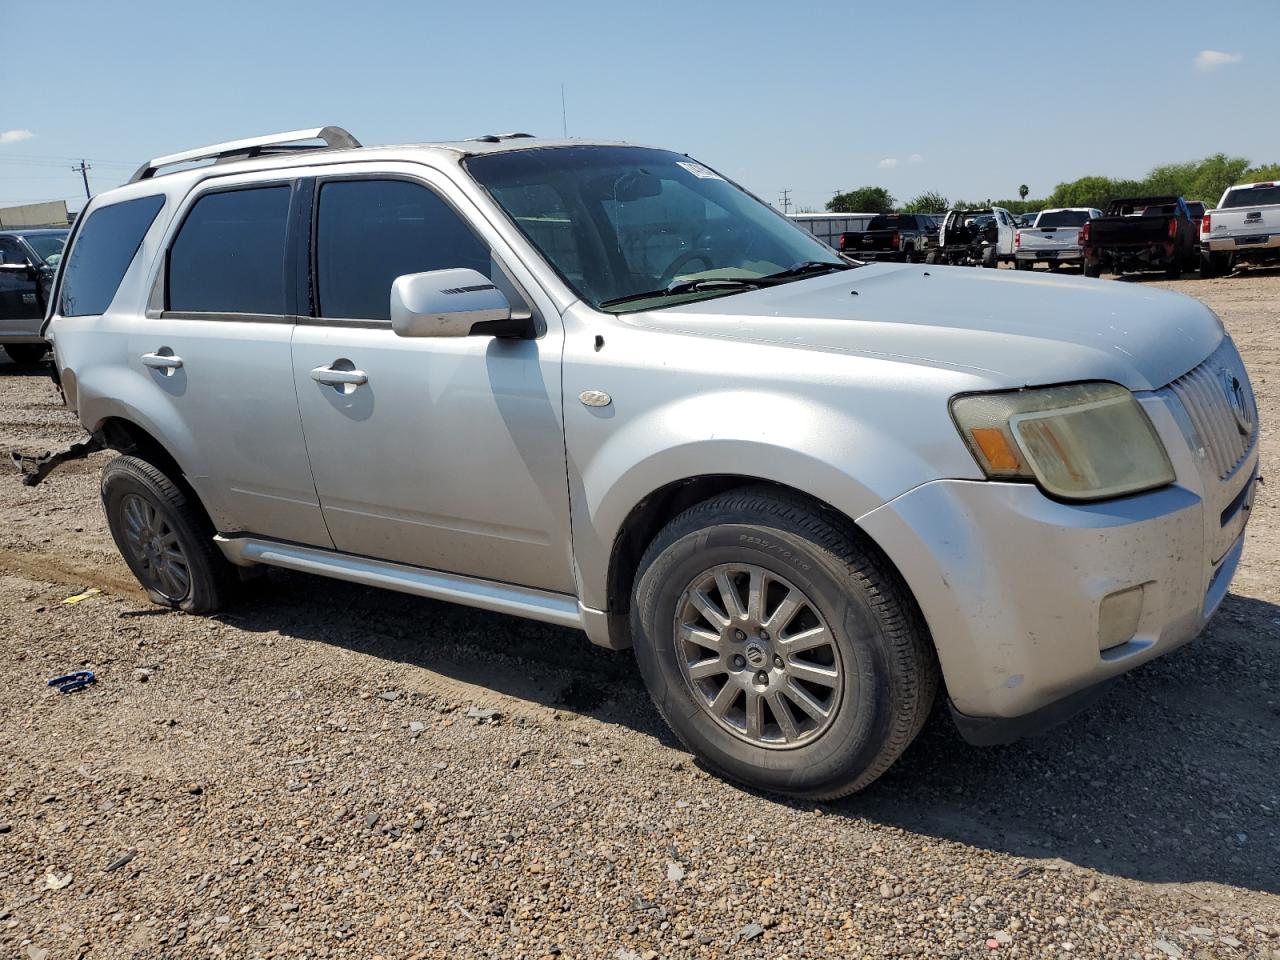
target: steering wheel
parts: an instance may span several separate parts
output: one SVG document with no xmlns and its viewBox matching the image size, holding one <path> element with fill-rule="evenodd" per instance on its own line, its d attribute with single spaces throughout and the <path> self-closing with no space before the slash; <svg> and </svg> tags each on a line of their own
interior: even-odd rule
<svg viewBox="0 0 1280 960">
<path fill-rule="evenodd" d="M 691 250 L 678 255 L 666 269 L 660 278 L 659 285 L 663 287 L 668 286 L 686 265 L 694 261 L 701 261 L 704 269 L 712 269 L 713 262 L 709 252 L 701 250 Z"/>
</svg>

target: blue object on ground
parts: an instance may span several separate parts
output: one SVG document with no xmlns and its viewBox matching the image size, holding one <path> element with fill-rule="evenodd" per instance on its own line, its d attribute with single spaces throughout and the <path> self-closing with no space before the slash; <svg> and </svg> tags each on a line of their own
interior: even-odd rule
<svg viewBox="0 0 1280 960">
<path fill-rule="evenodd" d="M 95 675 L 90 671 L 78 671 L 48 680 L 48 686 L 56 687 L 61 694 L 69 694 L 85 688 L 96 681 Z"/>
</svg>

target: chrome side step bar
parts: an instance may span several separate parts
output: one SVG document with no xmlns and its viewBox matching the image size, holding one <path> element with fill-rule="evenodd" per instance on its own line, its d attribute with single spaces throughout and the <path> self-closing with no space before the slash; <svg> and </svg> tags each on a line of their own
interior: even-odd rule
<svg viewBox="0 0 1280 960">
<path fill-rule="evenodd" d="M 329 550 L 250 537 L 228 537 L 218 534 L 214 540 L 229 561 L 238 565 L 264 564 L 513 615 L 575 629 L 585 629 L 584 615 L 595 612 L 581 608 L 576 597 L 361 557 Z"/>
</svg>

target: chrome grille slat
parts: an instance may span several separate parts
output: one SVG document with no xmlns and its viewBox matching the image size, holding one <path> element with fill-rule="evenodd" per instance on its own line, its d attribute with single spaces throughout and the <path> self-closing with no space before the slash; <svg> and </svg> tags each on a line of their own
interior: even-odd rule
<svg viewBox="0 0 1280 960">
<path fill-rule="evenodd" d="M 1178 398 L 1192 423 L 1207 458 L 1221 480 L 1232 474 L 1252 449 L 1257 433 L 1256 405 L 1243 364 L 1231 339 L 1225 339 L 1220 347 L 1205 361 L 1193 370 L 1172 382 L 1169 387 Z M 1248 435 L 1241 433 L 1222 378 L 1224 369 L 1236 377 L 1244 387 L 1244 402 L 1249 419 L 1253 425 Z"/>
</svg>

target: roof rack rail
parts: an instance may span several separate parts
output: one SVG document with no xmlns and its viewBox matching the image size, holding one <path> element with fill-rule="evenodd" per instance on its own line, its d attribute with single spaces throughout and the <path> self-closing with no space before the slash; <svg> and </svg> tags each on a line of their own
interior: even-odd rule
<svg viewBox="0 0 1280 960">
<path fill-rule="evenodd" d="M 502 134 L 490 134 L 468 138 L 463 142 L 473 142 L 496 143 L 505 140 L 513 139 L 534 138 L 533 134 L 518 132 L 513 132 Z"/>
<path fill-rule="evenodd" d="M 212 160 L 216 163 L 274 153 L 319 149 L 358 148 L 362 145 L 345 129 L 334 125 L 320 128 L 293 131 L 217 144 L 155 158 L 143 164 L 127 182 L 133 183 L 154 177 L 162 167 L 200 160 Z M 324 142 L 324 148 L 298 142 L 317 139 Z"/>
</svg>

